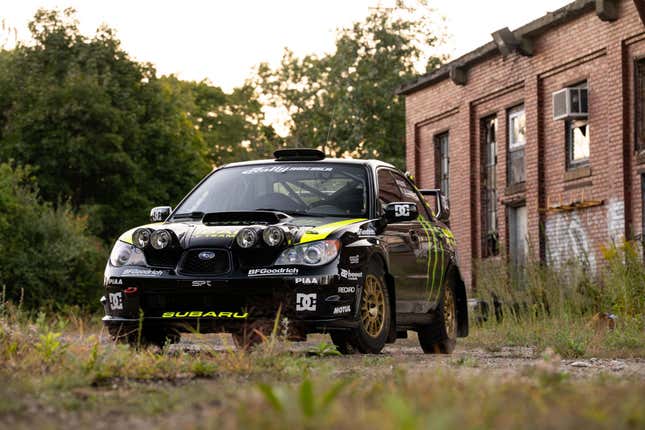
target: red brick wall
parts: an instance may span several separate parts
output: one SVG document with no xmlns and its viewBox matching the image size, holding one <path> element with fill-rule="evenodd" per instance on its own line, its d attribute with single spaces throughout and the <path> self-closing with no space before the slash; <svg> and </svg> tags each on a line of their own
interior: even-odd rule
<svg viewBox="0 0 645 430">
<path fill-rule="evenodd" d="M 408 169 L 414 172 L 421 187 L 435 187 L 433 136 L 445 131 L 450 132 L 450 157 L 451 225 L 457 238 L 461 269 L 468 285 L 472 285 L 472 262 L 481 256 L 481 119 L 494 114 L 498 119 L 497 140 L 498 152 L 497 177 L 499 230 L 502 250 L 507 248 L 506 206 L 513 200 L 525 199 L 528 211 L 529 237 L 533 253 L 549 259 L 564 259 L 577 250 L 588 252 L 590 263 L 601 264 L 601 246 L 628 233 L 641 233 L 640 171 L 645 173 L 645 157 L 638 158 L 634 152 L 633 59 L 645 55 L 645 29 L 632 0 L 622 0 L 619 9 L 619 19 L 614 22 L 603 22 L 592 11 L 548 31 L 534 40 L 534 57 L 512 54 L 505 58 L 499 54 L 468 68 L 468 83 L 460 87 L 447 78 L 406 96 L 407 156 Z M 555 91 L 583 80 L 589 84 L 590 175 L 575 179 L 566 173 L 565 122 L 552 120 L 551 94 Z M 525 149 L 526 189 L 508 195 L 506 191 L 507 108 L 524 103 L 527 123 L 527 140 Z M 558 214 L 541 212 L 548 204 L 552 206 L 561 200 L 564 204 L 582 198 L 586 200 L 603 200 L 602 206 Z"/>
</svg>

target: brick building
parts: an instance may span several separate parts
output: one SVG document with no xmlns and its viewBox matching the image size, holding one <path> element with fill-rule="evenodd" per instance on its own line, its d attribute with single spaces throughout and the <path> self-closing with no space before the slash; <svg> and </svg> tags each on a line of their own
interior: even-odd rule
<svg viewBox="0 0 645 430">
<path fill-rule="evenodd" d="M 593 269 L 601 262 L 601 245 L 642 235 L 645 225 L 645 0 L 579 0 L 513 31 L 503 29 L 493 33 L 492 41 L 436 70 L 402 86 L 398 92 L 406 97 L 406 149 L 408 170 L 414 174 L 421 187 L 440 187 L 448 194 L 451 204 L 451 225 L 457 240 L 464 277 L 470 286 L 473 281 L 473 261 L 506 254 L 512 263 L 521 265 L 529 254 L 555 265 L 570 258 L 582 259 Z"/>
</svg>

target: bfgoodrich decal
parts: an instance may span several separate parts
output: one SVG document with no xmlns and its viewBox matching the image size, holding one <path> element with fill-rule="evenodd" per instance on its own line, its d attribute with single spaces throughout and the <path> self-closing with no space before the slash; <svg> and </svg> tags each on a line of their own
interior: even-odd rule
<svg viewBox="0 0 645 430">
<path fill-rule="evenodd" d="M 164 272 L 162 270 L 140 269 L 128 269 L 124 270 L 123 275 L 137 276 L 146 277 L 157 277 L 162 276 Z"/>
<path fill-rule="evenodd" d="M 260 269 L 251 269 L 247 272 L 249 277 L 260 276 L 264 276 L 297 275 L 298 273 L 298 268 L 262 268 Z"/>
</svg>

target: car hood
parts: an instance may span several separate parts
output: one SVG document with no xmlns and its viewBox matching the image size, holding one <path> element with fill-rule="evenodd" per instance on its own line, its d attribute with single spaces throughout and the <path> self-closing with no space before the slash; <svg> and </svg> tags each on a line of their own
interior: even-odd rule
<svg viewBox="0 0 645 430">
<path fill-rule="evenodd" d="M 226 223 L 218 224 L 205 224 L 200 221 L 182 221 L 180 222 L 168 222 L 143 225 L 132 229 L 124 233 L 119 237 L 120 241 L 133 244 L 132 235 L 137 228 L 164 229 L 172 230 L 179 240 L 181 247 L 185 249 L 206 247 L 223 248 L 231 247 L 239 231 L 249 225 L 232 225 Z M 294 238 L 293 243 L 304 243 L 324 239 L 337 230 L 352 224 L 367 221 L 363 218 L 313 217 L 290 217 L 274 225 L 283 225 L 290 229 Z"/>
</svg>

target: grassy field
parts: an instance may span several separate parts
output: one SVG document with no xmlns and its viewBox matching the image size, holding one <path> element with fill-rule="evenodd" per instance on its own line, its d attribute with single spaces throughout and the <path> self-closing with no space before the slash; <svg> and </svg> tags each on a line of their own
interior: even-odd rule
<svg viewBox="0 0 645 430">
<path fill-rule="evenodd" d="M 5 313 L 0 323 L 0 427 L 11 428 L 109 427 L 218 428 L 343 428 L 409 429 L 424 428 L 645 428 L 645 360 L 643 331 L 626 334 L 622 326 L 610 332 L 584 335 L 583 321 L 562 328 L 554 324 L 513 328 L 505 323 L 475 328 L 453 356 L 423 356 L 414 336 L 389 347 L 381 355 L 341 357 L 335 354 L 327 336 L 317 336 L 305 344 L 291 344 L 273 339 L 255 351 L 237 351 L 228 336 L 190 335 L 188 340 L 172 347 L 137 351 L 108 341 L 97 318 L 80 318 L 73 314 L 52 318 L 41 314 L 32 318 L 14 311 Z M 572 368 L 566 357 L 588 359 L 592 357 L 621 358 L 628 371 L 594 365 L 594 370 Z M 559 341 L 559 333 L 565 333 L 565 339 L 581 336 L 580 345 L 573 354 L 569 340 Z"/>
</svg>

